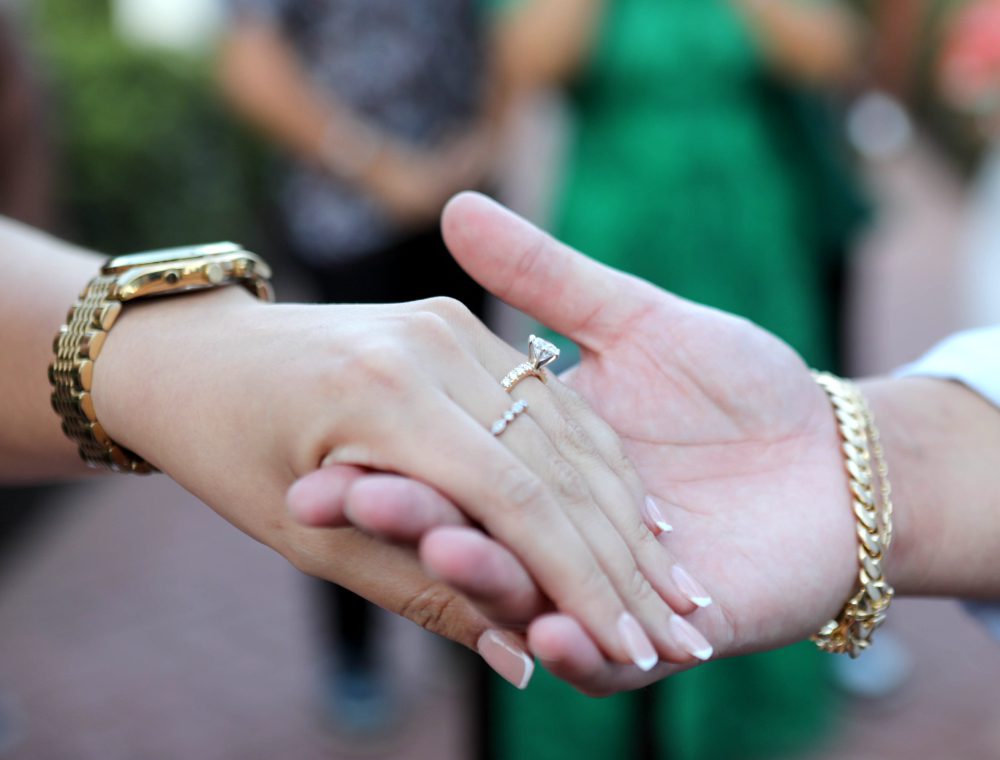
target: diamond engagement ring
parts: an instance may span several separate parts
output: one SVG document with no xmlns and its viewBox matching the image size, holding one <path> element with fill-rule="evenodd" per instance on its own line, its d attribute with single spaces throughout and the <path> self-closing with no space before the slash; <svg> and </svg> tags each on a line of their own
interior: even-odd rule
<svg viewBox="0 0 1000 760">
<path fill-rule="evenodd" d="M 536 377 L 544 383 L 547 379 L 543 368 L 553 362 L 559 357 L 560 350 L 550 342 L 531 334 L 528 343 L 528 361 L 520 364 L 513 369 L 501 380 L 501 384 L 506 391 L 511 392 L 520 381 L 528 377 Z"/>
<path fill-rule="evenodd" d="M 498 437 L 506 430 L 507 426 L 511 423 L 528 408 L 528 403 L 523 400 L 517 400 L 511 407 L 502 417 L 492 424 L 490 431 L 494 436 Z"/>
</svg>

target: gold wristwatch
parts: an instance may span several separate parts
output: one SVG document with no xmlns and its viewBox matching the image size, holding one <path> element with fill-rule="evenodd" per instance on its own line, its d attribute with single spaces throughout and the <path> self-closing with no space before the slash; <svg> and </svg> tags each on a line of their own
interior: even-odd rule
<svg viewBox="0 0 1000 760">
<path fill-rule="evenodd" d="M 52 406 L 62 419 L 62 429 L 79 447 L 80 456 L 89 466 L 140 474 L 155 471 L 154 467 L 133 452 L 117 444 L 107 435 L 96 416 L 91 394 L 94 364 L 100 353 L 107 335 L 127 302 L 143 298 L 208 289 L 234 284 L 242 285 L 260 300 L 273 300 L 269 268 L 263 260 L 235 244 L 223 242 L 197 246 L 144 252 L 112 258 L 102 268 L 99 274 L 84 289 L 70 311 L 54 342 L 55 359 L 49 369 L 49 381 L 53 387 Z"/>
</svg>

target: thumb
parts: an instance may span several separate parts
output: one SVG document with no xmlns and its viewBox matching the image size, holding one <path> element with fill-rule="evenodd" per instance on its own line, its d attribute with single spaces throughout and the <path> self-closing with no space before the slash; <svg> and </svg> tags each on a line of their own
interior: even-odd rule
<svg viewBox="0 0 1000 760">
<path fill-rule="evenodd" d="M 535 226 L 484 195 L 466 191 L 452 198 L 442 213 L 442 229 L 445 241 L 455 259 L 469 275 L 497 297 L 572 340 L 583 348 L 599 353 L 611 346 L 635 320 L 655 305 L 662 307 L 680 300 L 644 281 L 598 263 L 556 240 Z"/>
</svg>

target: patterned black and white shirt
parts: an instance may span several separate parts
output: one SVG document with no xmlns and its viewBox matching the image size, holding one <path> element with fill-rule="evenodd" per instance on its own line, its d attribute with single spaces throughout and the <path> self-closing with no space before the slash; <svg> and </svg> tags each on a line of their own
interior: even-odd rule
<svg viewBox="0 0 1000 760">
<path fill-rule="evenodd" d="M 275 24 L 296 51 L 317 90 L 331 94 L 356 114 L 393 136 L 419 146 L 433 146 L 445 136 L 469 124 L 480 108 L 483 72 L 479 0 L 227 0 L 234 18 L 252 16 Z M 357 188 L 315 168 L 297 164 L 288 165 L 278 199 L 294 243 L 304 257 L 315 263 L 350 260 L 393 243 L 399 232 L 377 202 Z"/>
</svg>

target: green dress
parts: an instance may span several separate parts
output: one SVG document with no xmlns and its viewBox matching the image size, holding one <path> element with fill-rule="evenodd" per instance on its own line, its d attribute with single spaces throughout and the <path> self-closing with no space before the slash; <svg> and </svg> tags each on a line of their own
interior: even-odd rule
<svg viewBox="0 0 1000 760">
<path fill-rule="evenodd" d="M 809 101 L 785 91 L 767 76 L 761 56 L 741 18 L 725 0 L 619 0 L 609 3 L 592 60 L 570 92 L 575 112 L 575 132 L 554 232 L 571 245 L 608 264 L 643 277 L 685 297 L 746 316 L 787 340 L 815 366 L 831 365 L 831 312 L 824 279 L 830 256 L 858 209 L 845 183 Z M 651 731 L 658 757 L 684 760 L 774 758 L 813 746 L 828 727 L 835 707 L 824 655 L 805 643 L 782 651 L 710 664 L 657 684 L 650 702 L 633 693 L 600 700 L 587 698 L 540 670 L 525 694 L 498 682 L 494 693 L 493 730 L 500 759 L 579 760 L 638 757 L 641 731 Z M 637 728 L 637 713 L 653 709 L 646 729 Z"/>
</svg>

